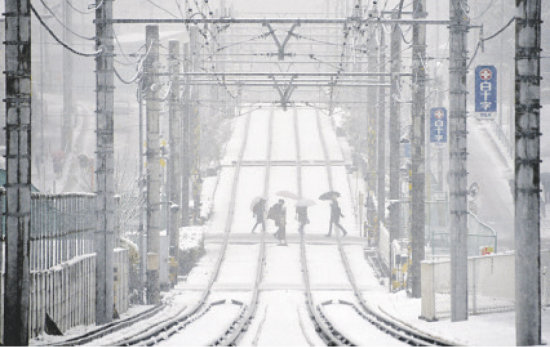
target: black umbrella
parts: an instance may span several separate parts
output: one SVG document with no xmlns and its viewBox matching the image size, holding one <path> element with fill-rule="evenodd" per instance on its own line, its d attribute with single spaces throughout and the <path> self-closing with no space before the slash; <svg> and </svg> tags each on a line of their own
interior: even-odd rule
<svg viewBox="0 0 550 347">
<path fill-rule="evenodd" d="M 319 196 L 319 200 L 331 200 L 332 198 L 336 198 L 340 197 L 341 194 L 339 192 L 335 191 L 329 191 L 324 193 Z"/>
</svg>

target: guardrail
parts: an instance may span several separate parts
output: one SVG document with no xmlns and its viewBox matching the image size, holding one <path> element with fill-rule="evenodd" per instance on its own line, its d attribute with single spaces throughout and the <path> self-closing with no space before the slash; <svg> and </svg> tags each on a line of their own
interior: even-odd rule
<svg viewBox="0 0 550 347">
<path fill-rule="evenodd" d="M 31 225 L 29 239 L 30 290 L 29 317 L 30 338 L 34 338 L 44 333 L 55 334 L 64 333 L 71 328 L 80 325 L 90 325 L 95 323 L 95 287 L 96 257 L 94 244 L 96 199 L 94 194 L 84 193 L 71 193 L 55 194 L 31 193 Z M 116 249 L 113 267 L 117 270 L 115 301 L 118 314 L 128 311 L 128 277 L 129 269 L 127 249 Z M 2 213 L 5 202 L 5 190 L 0 188 L 0 210 Z M 5 231 L 5 218 L 3 216 L 0 223 L 3 236 Z M 3 252 L 4 246 L 2 241 L 0 259 L 3 263 Z M 2 298 L 3 296 L 4 276 L 2 267 Z M 3 299 L 2 301 L 1 312 L 3 316 Z M 3 333 L 3 328 L 0 332 L 1 338 Z"/>
</svg>

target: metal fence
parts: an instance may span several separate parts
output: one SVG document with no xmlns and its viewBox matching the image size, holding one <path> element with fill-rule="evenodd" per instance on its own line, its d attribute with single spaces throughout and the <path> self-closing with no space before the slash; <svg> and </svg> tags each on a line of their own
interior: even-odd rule
<svg viewBox="0 0 550 347">
<path fill-rule="evenodd" d="M 62 332 L 78 325 L 87 325 L 95 323 L 95 259 L 94 242 L 96 201 L 95 194 L 79 193 L 53 194 L 31 193 L 31 225 L 29 239 L 29 261 L 31 276 L 29 315 L 30 337 L 36 337 L 44 332 L 47 314 Z M 2 216 L 0 223 L 3 241 L 5 234 L 5 189 L 0 188 L 0 209 Z M 4 267 L 4 242 L 2 242 L 0 258 L 2 262 L 2 295 L 3 293 Z M 1 300 L 1 313 L 3 317 L 3 300 Z M 0 332 L 0 338 L 3 333 L 3 328 Z"/>
<path fill-rule="evenodd" d="M 84 193 L 51 194 L 33 193 L 31 197 L 30 266 L 32 271 L 45 270 L 83 255 L 94 253 L 95 211 L 95 195 Z"/>
</svg>

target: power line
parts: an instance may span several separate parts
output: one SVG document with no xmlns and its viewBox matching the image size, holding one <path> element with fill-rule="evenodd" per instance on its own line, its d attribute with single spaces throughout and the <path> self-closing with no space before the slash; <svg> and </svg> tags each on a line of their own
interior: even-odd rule
<svg viewBox="0 0 550 347">
<path fill-rule="evenodd" d="M 87 10 L 81 10 L 75 7 L 74 6 L 71 2 L 70 0 L 65 0 L 66 3 L 75 11 L 81 14 L 85 14 L 83 15 L 89 14 L 94 12 L 98 9 L 103 5 L 104 0 L 101 0 L 100 4 L 91 8 L 90 8 Z"/>
<path fill-rule="evenodd" d="M 103 52 L 103 49 L 100 49 L 95 52 L 91 53 L 81 52 L 71 47 L 56 36 L 55 34 L 47 25 L 43 20 L 36 10 L 32 4 L 31 5 L 31 9 L 34 14 L 38 20 L 41 24 L 54 39 L 56 41 L 66 49 L 75 54 L 80 56 L 89 57 L 95 57 L 99 55 Z"/>
<path fill-rule="evenodd" d="M 95 37 L 90 37 L 84 36 L 74 31 L 65 24 L 62 20 L 58 18 L 54 11 L 46 4 L 44 0 L 40 0 L 41 3 L 44 7 L 52 16 L 55 20 L 59 23 L 68 31 L 74 35 L 85 40 L 89 40 L 91 41 L 95 40 Z"/>
<path fill-rule="evenodd" d="M 151 0 L 146 0 L 147 2 L 151 4 L 155 7 L 161 10 L 166 13 L 175 18 L 179 18 L 179 17 L 170 11 L 163 7 L 157 4 Z"/>
<path fill-rule="evenodd" d="M 469 68 L 476 57 L 477 54 L 479 50 L 479 47 L 483 49 L 483 45 L 485 41 L 488 41 L 494 38 L 500 34 L 506 29 L 514 22 L 516 18 L 512 17 L 505 25 L 493 34 L 487 37 L 481 37 L 477 43 L 476 46 L 474 53 L 471 58 L 467 66 L 467 68 Z"/>
</svg>

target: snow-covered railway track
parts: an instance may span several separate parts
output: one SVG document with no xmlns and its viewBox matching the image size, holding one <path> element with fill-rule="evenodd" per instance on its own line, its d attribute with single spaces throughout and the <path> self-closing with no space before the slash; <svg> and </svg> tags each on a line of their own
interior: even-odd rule
<svg viewBox="0 0 550 347">
<path fill-rule="evenodd" d="M 369 306 L 357 284 L 346 253 L 344 250 L 338 231 L 336 233 L 337 246 L 344 269 L 354 295 L 359 305 L 349 302 L 345 302 L 339 301 L 340 304 L 350 305 L 356 313 L 373 326 L 385 333 L 400 341 L 413 346 L 434 345 L 446 346 L 453 345 L 453 343 L 417 330 L 398 322 L 391 318 L 378 312 Z M 320 139 L 325 159 L 325 166 L 327 173 L 329 186 L 329 190 L 333 192 L 333 176 L 325 138 L 321 126 L 320 116 L 317 110 L 316 115 Z M 317 309 L 322 313 L 322 307 L 318 306 Z"/>
<path fill-rule="evenodd" d="M 122 346 L 131 345 L 153 345 L 167 339 L 182 329 L 206 315 L 214 307 L 220 305 L 238 305 L 241 307 L 246 307 L 243 303 L 233 300 L 223 300 L 209 301 L 213 286 L 218 277 L 227 252 L 231 230 L 235 209 L 235 202 L 238 188 L 240 168 L 247 142 L 248 136 L 245 135 L 238 155 L 238 159 L 235 163 L 235 169 L 232 183 L 230 204 L 225 225 L 224 236 L 222 246 L 207 285 L 197 302 L 192 306 L 180 311 L 175 315 L 164 317 L 156 321 L 143 330 L 137 333 L 135 332 L 125 335 L 113 342 L 109 342 L 110 345 L 118 345 Z M 250 122 L 250 114 L 247 114 L 245 124 L 245 134 L 248 133 Z"/>
<path fill-rule="evenodd" d="M 342 345 L 355 345 L 339 331 L 338 331 L 322 311 L 320 306 L 316 305 L 312 294 L 309 269 L 307 261 L 306 246 L 303 232 L 300 236 L 300 262 L 305 292 L 305 297 L 306 305 L 311 320 L 320 338 L 329 346 Z M 294 109 L 294 126 L 296 153 L 297 159 L 296 163 L 297 167 L 297 178 L 298 194 L 301 198 L 303 194 L 302 189 L 302 166 L 299 135 L 299 129 L 296 109 Z M 326 158 L 326 149 L 324 152 Z"/>
<path fill-rule="evenodd" d="M 130 326 L 136 323 L 147 319 L 157 314 L 166 308 L 166 304 L 160 304 L 130 317 L 109 323 L 98 328 L 80 335 L 71 337 L 71 338 L 65 340 L 54 342 L 48 342 L 48 345 L 55 346 L 73 346 L 86 344 Z"/>
<path fill-rule="evenodd" d="M 260 287 L 263 279 L 265 260 L 266 262 L 266 247 L 265 238 L 266 232 L 262 230 L 260 238 L 260 248 L 256 265 L 256 272 L 255 279 L 252 291 L 252 296 L 249 305 L 242 311 L 240 315 L 233 320 L 222 336 L 219 337 L 211 344 L 216 345 L 236 345 L 239 340 L 247 330 L 256 312 L 258 306 Z M 272 109 L 269 116 L 269 119 L 266 156 L 264 186 L 263 196 L 266 197 L 269 191 L 269 187 L 271 170 L 271 162 L 273 138 L 273 130 L 274 110 Z"/>
</svg>

